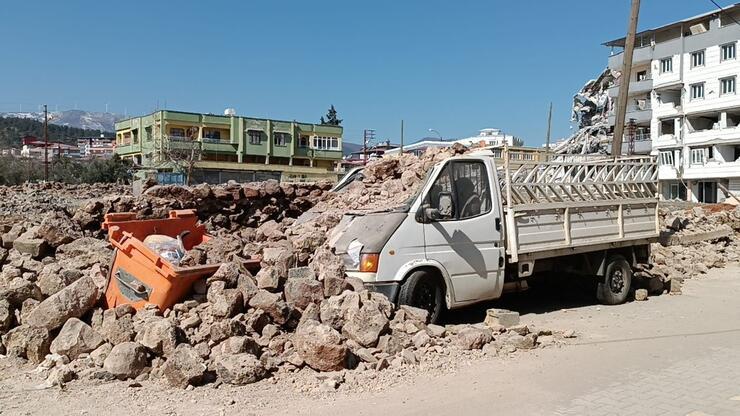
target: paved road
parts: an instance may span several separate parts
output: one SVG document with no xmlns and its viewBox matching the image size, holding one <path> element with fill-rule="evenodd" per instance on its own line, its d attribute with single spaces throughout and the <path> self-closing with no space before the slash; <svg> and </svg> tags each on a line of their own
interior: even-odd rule
<svg viewBox="0 0 740 416">
<path fill-rule="evenodd" d="M 307 399 L 292 403 L 289 407 L 272 409 L 275 413 L 292 414 L 420 415 L 439 414 L 479 415 L 502 414 L 537 415 L 740 415 L 740 267 L 732 267 L 714 271 L 708 276 L 686 282 L 683 295 L 654 297 L 646 301 L 611 307 L 591 305 L 562 309 L 545 305 L 532 309 L 540 312 L 523 315 L 524 322 L 551 328 L 572 328 L 582 334 L 575 345 L 541 350 L 519 356 L 486 360 L 447 376 L 436 378 L 420 378 L 412 385 L 387 391 L 375 396 L 340 396 L 330 403 Z"/>
</svg>

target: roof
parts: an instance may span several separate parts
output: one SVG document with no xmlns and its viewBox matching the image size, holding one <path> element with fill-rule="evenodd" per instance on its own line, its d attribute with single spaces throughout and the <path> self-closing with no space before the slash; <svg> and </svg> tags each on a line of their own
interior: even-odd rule
<svg viewBox="0 0 740 416">
<path fill-rule="evenodd" d="M 232 116 L 221 114 L 203 113 L 166 109 L 160 109 L 141 116 L 133 116 L 115 121 L 115 124 L 127 121 L 141 118 L 161 112 L 166 112 L 201 116 L 206 115 L 212 117 L 218 117 L 229 118 Z M 295 120 L 290 121 L 277 119 L 256 117 L 235 115 L 232 117 L 255 120 L 272 121 L 272 122 L 289 123 L 305 124 L 326 127 L 338 128 L 343 130 L 343 126 L 339 125 L 332 125 L 299 121 Z"/>
<path fill-rule="evenodd" d="M 740 3 L 736 3 L 720 9 L 716 9 L 712 11 L 674 22 L 658 27 L 641 31 L 636 34 L 636 38 L 642 36 L 661 30 L 672 28 L 691 23 L 696 23 L 713 15 L 734 10 L 740 6 Z M 613 46 L 624 47 L 625 41 L 625 37 L 624 37 L 603 43 L 604 46 L 615 47 Z"/>
</svg>

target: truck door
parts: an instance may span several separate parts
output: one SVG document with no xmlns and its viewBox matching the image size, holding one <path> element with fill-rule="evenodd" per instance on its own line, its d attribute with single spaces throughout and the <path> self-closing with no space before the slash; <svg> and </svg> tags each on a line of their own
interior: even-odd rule
<svg viewBox="0 0 740 416">
<path fill-rule="evenodd" d="M 463 302 L 500 297 L 503 286 L 504 251 L 499 208 L 492 197 L 491 184 L 495 184 L 493 175 L 481 160 L 463 160 L 449 162 L 440 172 L 425 198 L 424 203 L 442 213 L 436 220 L 424 225 L 424 236 L 426 256 L 441 263 L 446 269 L 451 279 L 454 290 L 454 302 Z M 448 203 L 451 195 L 452 206 L 439 207 L 440 195 L 446 195 L 442 204 Z"/>
</svg>

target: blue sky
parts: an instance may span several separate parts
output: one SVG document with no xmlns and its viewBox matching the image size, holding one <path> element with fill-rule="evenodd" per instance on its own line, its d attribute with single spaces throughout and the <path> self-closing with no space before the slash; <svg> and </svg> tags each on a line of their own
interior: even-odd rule
<svg viewBox="0 0 740 416">
<path fill-rule="evenodd" d="M 158 106 L 187 111 L 221 113 L 225 107 L 234 107 L 242 115 L 314 122 L 334 103 L 344 122 L 346 140 L 359 142 L 364 128 L 376 128 L 378 138 L 398 140 L 401 119 L 405 120 L 407 141 L 430 135 L 427 129 L 434 128 L 446 137 L 464 137 L 486 127 L 496 127 L 525 139 L 528 145 L 544 143 L 548 103 L 554 102 L 553 137 L 570 135 L 570 107 L 573 94 L 605 67 L 609 51 L 600 43 L 625 35 L 630 0 L 470 1 L 411 0 L 339 1 L 132 1 L 5 1 L 1 10 L 0 111 L 35 110 L 41 102 L 60 109 L 106 110 L 133 115 L 150 112 Z M 709 0 L 643 0 L 640 28 L 653 27 L 715 9 Z M 732 2 L 718 1 L 724 7 Z"/>
</svg>

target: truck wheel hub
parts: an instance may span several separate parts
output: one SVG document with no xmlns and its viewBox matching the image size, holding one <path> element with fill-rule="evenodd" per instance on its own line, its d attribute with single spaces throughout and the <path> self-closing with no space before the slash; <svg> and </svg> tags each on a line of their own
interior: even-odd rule
<svg viewBox="0 0 740 416">
<path fill-rule="evenodd" d="M 620 293 L 624 286 L 624 278 L 623 273 L 621 269 L 617 269 L 611 273 L 610 280 L 609 285 L 610 283 L 610 289 L 615 293 Z"/>
<path fill-rule="evenodd" d="M 414 302 L 414 306 L 424 309 L 430 312 L 430 314 L 433 313 L 436 306 L 435 297 L 435 289 L 432 285 L 426 284 L 421 284 L 418 288 L 413 298 Z"/>
</svg>

